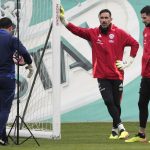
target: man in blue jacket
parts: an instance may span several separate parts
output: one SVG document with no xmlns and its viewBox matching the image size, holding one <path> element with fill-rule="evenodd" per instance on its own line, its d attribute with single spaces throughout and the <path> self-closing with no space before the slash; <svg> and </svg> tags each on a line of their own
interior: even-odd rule
<svg viewBox="0 0 150 150">
<path fill-rule="evenodd" d="M 13 30 L 12 23 L 12 22 L 9 18 L 5 17 L 0 19 L 0 145 L 6 145 L 8 141 L 6 134 L 6 126 L 9 115 L 14 97 L 15 93 L 15 87 L 16 83 L 15 78 L 15 64 L 13 60 L 13 56 L 17 49 L 18 54 L 21 55 L 27 65 L 29 65 L 25 68 L 30 70 L 28 75 L 29 79 L 31 77 L 33 73 L 32 60 L 30 55 L 19 39 L 15 37 L 11 34 Z"/>
</svg>

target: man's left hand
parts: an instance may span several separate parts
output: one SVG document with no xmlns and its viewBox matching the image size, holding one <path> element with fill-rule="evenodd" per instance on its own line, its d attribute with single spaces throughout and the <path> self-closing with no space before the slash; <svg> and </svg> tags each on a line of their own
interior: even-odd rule
<svg viewBox="0 0 150 150">
<path fill-rule="evenodd" d="M 129 57 L 128 59 L 124 61 L 118 60 L 116 62 L 116 66 L 119 70 L 123 70 L 128 67 L 133 63 L 134 58 L 133 57 Z"/>
<path fill-rule="evenodd" d="M 32 65 L 30 63 L 29 65 L 25 67 L 25 68 L 29 70 L 29 72 L 27 76 L 29 78 L 31 78 L 33 74 L 34 70 Z"/>
</svg>

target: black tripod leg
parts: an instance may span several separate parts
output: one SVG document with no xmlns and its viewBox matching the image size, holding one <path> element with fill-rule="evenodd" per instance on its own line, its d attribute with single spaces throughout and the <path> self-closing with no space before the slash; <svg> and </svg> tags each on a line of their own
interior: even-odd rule
<svg viewBox="0 0 150 150">
<path fill-rule="evenodd" d="M 39 147 L 40 145 L 30 130 L 26 124 L 20 116 L 18 117 L 20 118 L 22 122 L 28 130 L 30 132 L 31 136 L 25 140 L 25 141 L 32 137 L 33 137 L 33 138 Z"/>
<path fill-rule="evenodd" d="M 22 120 L 22 118 L 19 116 L 19 118 L 18 117 L 17 115 L 7 136 L 17 145 L 19 145 L 25 142 L 25 141 L 27 141 L 28 139 L 33 138 L 39 147 L 40 145 L 37 140 L 34 136 L 25 122 Z M 17 119 L 19 119 L 20 118 L 22 122 L 30 133 L 32 135 L 26 138 L 24 141 L 21 142 L 21 143 L 19 143 L 19 138 L 17 139 L 17 142 L 10 136 L 11 131 L 12 131 L 13 127 L 15 127 L 15 130 L 16 130 L 16 125 L 15 124 L 17 124 Z M 15 135 L 15 134 L 14 135 Z M 15 136 L 14 137 L 15 137 Z"/>
<path fill-rule="evenodd" d="M 8 133 L 7 137 L 8 137 L 16 144 L 14 140 L 10 135 L 11 132 L 16 123 L 16 119 L 17 119 L 16 117 L 11 127 L 9 132 Z"/>
</svg>

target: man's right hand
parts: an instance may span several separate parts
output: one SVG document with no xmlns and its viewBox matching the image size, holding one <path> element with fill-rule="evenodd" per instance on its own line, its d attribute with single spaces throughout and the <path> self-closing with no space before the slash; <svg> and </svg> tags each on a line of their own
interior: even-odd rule
<svg viewBox="0 0 150 150">
<path fill-rule="evenodd" d="M 68 22 L 67 20 L 66 22 L 65 16 L 65 12 L 63 7 L 61 5 L 60 7 L 60 19 L 61 23 L 65 26 L 67 26 Z"/>
<path fill-rule="evenodd" d="M 29 72 L 27 76 L 29 78 L 31 78 L 33 74 L 34 70 L 32 65 L 30 64 L 27 65 L 29 66 L 24 67 L 29 70 Z"/>
</svg>

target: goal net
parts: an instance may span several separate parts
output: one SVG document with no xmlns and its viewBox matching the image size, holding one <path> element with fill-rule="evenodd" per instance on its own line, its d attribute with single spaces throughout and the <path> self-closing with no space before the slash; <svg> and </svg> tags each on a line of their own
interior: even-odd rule
<svg viewBox="0 0 150 150">
<path fill-rule="evenodd" d="M 20 39 L 32 56 L 34 69 L 34 74 L 32 78 L 28 79 L 27 76 L 28 72 L 24 66 L 19 68 L 19 114 L 23 120 L 27 125 L 35 137 L 46 138 L 60 138 L 60 51 L 59 18 L 59 8 L 60 4 L 59 0 L 19 0 L 19 35 Z M 1 10 L 0 17 L 8 17 L 12 19 L 14 26 L 14 34 L 18 35 L 15 30 L 17 25 L 17 0 L 0 0 Z M 17 113 L 17 91 L 14 99 L 11 111 L 8 122 L 8 132 L 12 125 L 15 120 Z M 20 136 L 27 136 L 30 134 L 20 119 Z M 53 29 L 49 39 L 48 36 L 52 22 L 51 20 L 53 15 Z M 14 135 L 16 129 L 15 127 L 10 131 Z"/>
</svg>

